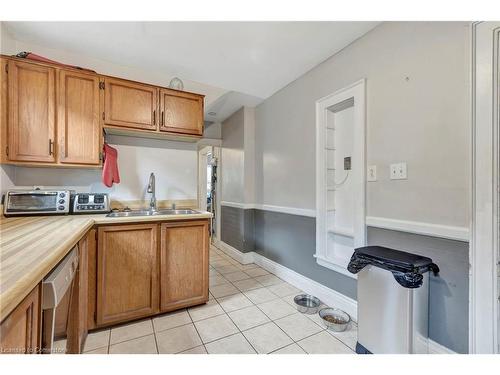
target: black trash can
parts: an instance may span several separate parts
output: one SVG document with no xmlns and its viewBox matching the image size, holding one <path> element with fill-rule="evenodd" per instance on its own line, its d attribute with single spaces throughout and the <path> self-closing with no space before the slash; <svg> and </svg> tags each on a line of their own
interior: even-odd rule
<svg viewBox="0 0 500 375">
<path fill-rule="evenodd" d="M 357 292 L 358 304 L 358 340 L 356 348 L 357 353 L 405 354 L 416 353 L 428 353 L 428 315 L 429 271 L 438 273 L 439 269 L 430 258 L 410 253 L 379 246 L 369 246 L 356 249 L 349 262 L 348 271 L 354 274 L 358 274 Z"/>
</svg>

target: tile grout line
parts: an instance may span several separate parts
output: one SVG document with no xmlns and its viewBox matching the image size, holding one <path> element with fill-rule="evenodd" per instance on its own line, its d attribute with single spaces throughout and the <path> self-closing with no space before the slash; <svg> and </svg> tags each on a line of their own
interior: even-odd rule
<svg viewBox="0 0 500 375">
<path fill-rule="evenodd" d="M 259 353 L 252 344 L 247 338 L 237 325 L 229 315 L 227 312 L 226 314 L 236 328 L 243 337 L 245 340 L 252 348 L 255 352 L 255 354 L 259 354 Z M 225 336 L 228 337 L 230 336 Z"/>
<path fill-rule="evenodd" d="M 111 338 L 111 327 L 109 330 L 108 344 L 107 347 L 107 354 L 110 354 Z"/>
<path fill-rule="evenodd" d="M 157 354 L 161 354 L 159 352 L 158 342 L 157 340 L 155 327 L 153 321 L 153 319 L 151 319 L 151 323 L 152 325 L 153 331 L 155 342 L 157 353 Z"/>
<path fill-rule="evenodd" d="M 200 340 L 201 344 L 204 348 L 207 354 L 208 354 L 208 351 L 202 338 L 197 328 L 195 323 L 192 318 L 191 314 L 189 313 L 189 309 L 186 309 L 187 312 L 193 326 Z"/>
</svg>

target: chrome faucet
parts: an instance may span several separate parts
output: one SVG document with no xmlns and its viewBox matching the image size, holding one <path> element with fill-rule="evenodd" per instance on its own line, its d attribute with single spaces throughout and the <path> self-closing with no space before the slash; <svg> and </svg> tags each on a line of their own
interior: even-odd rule
<svg viewBox="0 0 500 375">
<path fill-rule="evenodd" d="M 155 177 L 154 173 L 151 173 L 149 178 L 149 182 L 147 190 L 147 192 L 153 194 L 151 195 L 150 204 L 150 210 L 155 211 L 157 210 L 157 205 L 155 191 Z"/>
</svg>

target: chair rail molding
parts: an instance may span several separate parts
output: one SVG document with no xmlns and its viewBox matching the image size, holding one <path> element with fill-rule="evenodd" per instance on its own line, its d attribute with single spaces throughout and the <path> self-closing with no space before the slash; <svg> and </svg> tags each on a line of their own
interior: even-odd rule
<svg viewBox="0 0 500 375">
<path fill-rule="evenodd" d="M 471 57 L 471 129 L 471 225 L 470 258 L 469 353 L 499 353 L 499 292 L 498 287 L 499 265 L 499 201 L 500 189 L 499 171 L 500 167 L 499 158 L 499 139 L 500 127 L 499 120 L 500 64 L 499 60 L 500 46 L 500 22 L 481 22 L 472 24 L 471 31 L 472 52 Z"/>
<path fill-rule="evenodd" d="M 239 208 L 244 209 L 258 209 L 258 210 L 275 212 L 301 216 L 314 217 L 316 216 L 316 211 L 313 209 L 299 208 L 295 207 L 281 206 L 272 205 L 256 203 L 241 203 L 226 201 L 222 201 L 221 204 L 223 206 Z"/>
<path fill-rule="evenodd" d="M 366 219 L 366 226 L 392 230 L 434 237 L 455 240 L 465 242 L 469 242 L 469 228 L 467 227 L 451 226 L 431 223 L 402 220 L 390 218 L 367 216 Z"/>
</svg>

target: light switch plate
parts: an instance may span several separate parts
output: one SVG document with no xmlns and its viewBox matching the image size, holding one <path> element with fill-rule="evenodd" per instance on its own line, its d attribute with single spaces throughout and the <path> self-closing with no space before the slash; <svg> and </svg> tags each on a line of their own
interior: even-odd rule
<svg viewBox="0 0 500 375">
<path fill-rule="evenodd" d="M 377 181 L 377 172 L 376 165 L 370 165 L 372 166 L 368 166 L 367 173 L 367 180 L 368 182 L 372 182 Z"/>
<path fill-rule="evenodd" d="M 396 180 L 407 179 L 407 166 L 406 162 L 401 162 L 399 163 L 391 164 L 390 167 L 390 179 L 392 180 Z"/>
</svg>

